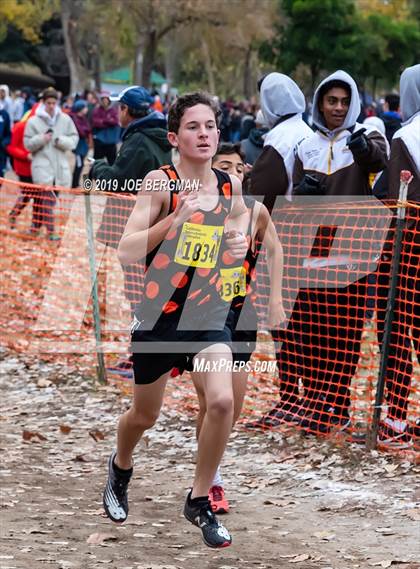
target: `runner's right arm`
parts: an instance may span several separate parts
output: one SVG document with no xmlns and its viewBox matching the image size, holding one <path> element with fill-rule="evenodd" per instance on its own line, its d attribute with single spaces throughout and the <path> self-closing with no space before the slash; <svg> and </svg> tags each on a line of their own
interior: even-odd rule
<svg viewBox="0 0 420 569">
<path fill-rule="evenodd" d="M 159 170 L 151 171 L 144 179 L 141 189 L 138 193 L 136 203 L 126 225 L 125 230 L 118 247 L 118 257 L 122 265 L 127 265 L 138 261 L 142 259 L 163 241 L 170 230 L 175 228 L 191 217 L 192 214 L 200 208 L 196 192 L 178 194 L 175 210 L 171 213 L 164 215 L 169 205 L 170 193 L 164 189 L 146 191 L 147 183 L 158 183 L 168 181 L 166 174 Z"/>
</svg>

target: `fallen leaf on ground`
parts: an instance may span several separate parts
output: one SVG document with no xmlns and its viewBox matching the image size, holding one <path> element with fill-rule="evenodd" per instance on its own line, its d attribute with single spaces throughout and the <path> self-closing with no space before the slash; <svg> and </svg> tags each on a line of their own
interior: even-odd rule
<svg viewBox="0 0 420 569">
<path fill-rule="evenodd" d="M 391 528 L 387 527 L 379 527 L 375 529 L 376 532 L 385 535 L 395 535 L 396 532 Z"/>
<path fill-rule="evenodd" d="M 411 510 L 406 510 L 404 513 L 407 517 L 413 521 L 420 521 L 420 509 L 409 509 Z"/>
<path fill-rule="evenodd" d="M 81 454 L 80 455 L 76 455 L 73 460 L 79 462 L 89 462 L 89 460 L 84 456 L 86 455 Z"/>
<path fill-rule="evenodd" d="M 394 559 L 390 560 L 383 560 L 376 562 L 370 562 L 369 565 L 372 566 L 380 567 L 385 568 L 391 567 L 392 565 L 396 565 L 410 563 L 410 561 L 406 559 Z M 417 565 L 416 568 L 418 567 Z"/>
<path fill-rule="evenodd" d="M 70 426 L 64 425 L 60 425 L 59 428 L 61 433 L 65 434 L 69 434 L 71 432 L 72 428 Z"/>
<path fill-rule="evenodd" d="M 37 387 L 41 388 L 45 388 L 50 386 L 53 385 L 53 382 L 44 378 L 40 378 L 37 382 Z"/>
<path fill-rule="evenodd" d="M 106 533 L 93 533 L 88 537 L 87 542 L 88 544 L 93 545 L 100 545 L 107 541 L 112 541 L 117 540 L 117 537 L 114 535 Z"/>
<path fill-rule="evenodd" d="M 105 435 L 99 430 L 91 430 L 93 431 L 89 431 L 89 435 L 97 442 L 105 439 Z"/>
<path fill-rule="evenodd" d="M 289 563 L 297 563 L 305 561 L 309 559 L 310 559 L 310 555 L 306 554 L 300 554 L 294 558 L 289 560 Z"/>
<path fill-rule="evenodd" d="M 296 504 L 296 501 L 292 500 L 278 500 L 268 499 L 263 502 L 264 505 L 272 505 L 280 507 L 285 507 L 287 506 Z"/>
<path fill-rule="evenodd" d="M 39 441 L 45 441 L 48 439 L 47 438 L 38 432 L 29 431 L 27 430 L 23 430 L 22 434 L 23 440 L 27 441 L 31 441 L 33 438 L 35 443 L 36 441 L 37 438 L 39 443 Z"/>
<path fill-rule="evenodd" d="M 335 538 L 335 534 L 330 531 L 321 531 L 319 532 L 315 532 L 313 535 L 313 536 L 323 540 L 329 541 Z"/>
</svg>

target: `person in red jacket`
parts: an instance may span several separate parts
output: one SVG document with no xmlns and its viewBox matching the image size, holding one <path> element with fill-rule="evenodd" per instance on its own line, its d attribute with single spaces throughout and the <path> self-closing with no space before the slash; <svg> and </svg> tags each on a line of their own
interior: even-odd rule
<svg viewBox="0 0 420 569">
<path fill-rule="evenodd" d="M 10 143 L 7 147 L 7 153 L 11 156 L 13 163 L 13 169 L 18 177 L 20 182 L 32 183 L 31 167 L 32 155 L 24 146 L 23 142 L 24 134 L 24 130 L 28 119 L 35 114 L 38 104 L 36 104 L 23 116 L 22 120 L 16 123 L 13 128 Z M 9 214 L 9 224 L 13 230 L 16 226 L 16 219 L 26 207 L 30 200 L 34 195 L 35 190 L 31 188 L 22 187 L 16 202 Z M 33 216 L 36 216 L 36 205 L 34 200 Z"/>
</svg>

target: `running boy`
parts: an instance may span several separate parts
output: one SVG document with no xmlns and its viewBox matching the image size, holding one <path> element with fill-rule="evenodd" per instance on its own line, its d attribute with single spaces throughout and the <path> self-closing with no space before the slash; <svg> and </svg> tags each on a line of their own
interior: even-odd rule
<svg viewBox="0 0 420 569">
<path fill-rule="evenodd" d="M 219 111 L 210 97 L 201 92 L 181 96 L 170 108 L 168 119 L 168 140 L 179 151 L 180 159 L 176 170 L 172 165 L 150 172 L 146 177 L 120 243 L 118 253 L 121 264 L 131 264 L 146 255 L 145 301 L 137 310 L 132 329 L 133 363 L 135 382 L 132 407 L 119 419 L 117 449 L 109 458 L 109 475 L 103 498 L 106 514 L 115 522 L 124 522 L 128 514 L 127 487 L 132 474 L 132 454 L 144 431 L 152 427 L 159 415 L 167 380 L 173 367 L 184 370 L 197 355 L 209 362 L 232 361 L 231 332 L 225 323 L 229 310 L 218 291 L 220 258 L 229 253 L 241 265 L 249 248 L 245 236 L 248 220 L 239 180 L 211 168 L 211 161 L 216 151 L 219 137 L 217 122 Z M 185 502 L 184 515 L 189 521 L 200 528 L 206 545 L 217 548 L 229 546 L 231 542 L 230 534 L 218 521 L 210 507 L 208 491 L 225 449 L 232 425 L 233 406 L 232 373 L 212 371 L 204 374 L 206 410 L 198 443 L 198 453 L 194 482 Z M 198 180 L 200 185 L 196 192 L 179 191 L 179 184 L 168 183 L 176 181 L 185 183 Z M 235 237 L 225 237 L 223 233 L 227 217 Z M 167 191 L 146 191 L 147 187 L 163 188 L 167 182 Z"/>
<path fill-rule="evenodd" d="M 252 303 L 246 297 L 255 287 L 255 268 L 262 244 L 266 247 L 270 276 L 270 294 L 268 315 L 269 319 L 268 326 L 276 326 L 285 319 L 282 301 L 282 285 L 283 251 L 274 226 L 267 209 L 263 204 L 248 196 L 243 197 L 248 210 L 248 220 L 247 237 L 249 246 L 244 263 L 238 267 L 238 263 L 227 262 L 220 272 L 225 279 L 219 291 L 225 301 L 231 303 L 231 309 L 229 313 L 228 324 L 232 331 L 233 348 L 233 361 L 247 364 L 255 348 L 258 324 L 256 311 Z M 245 175 L 245 157 L 239 144 L 222 143 L 213 159 L 213 167 L 238 177 L 243 184 Z M 225 496 L 224 485 L 219 466 L 209 491 L 209 498 L 213 512 L 217 514 L 229 513 L 229 503 Z M 243 369 L 233 373 L 233 397 L 234 401 L 233 426 L 240 416 L 246 390 L 248 371 Z M 192 372 L 192 377 L 199 401 L 199 414 L 197 420 L 197 439 L 199 436 L 206 411 L 206 404 L 203 373 Z M 229 287 L 230 281 L 225 280 L 233 273 L 239 276 L 235 295 L 234 286 Z M 242 322 L 246 322 L 247 330 L 243 329 Z M 225 227 L 229 229 L 229 220 Z"/>
</svg>

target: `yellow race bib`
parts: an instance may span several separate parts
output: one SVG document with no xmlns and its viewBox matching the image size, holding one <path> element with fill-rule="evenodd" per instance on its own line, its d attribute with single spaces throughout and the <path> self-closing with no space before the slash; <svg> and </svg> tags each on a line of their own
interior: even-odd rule
<svg viewBox="0 0 420 569">
<path fill-rule="evenodd" d="M 231 268 L 220 269 L 222 283 L 221 285 L 220 294 L 223 300 L 230 302 L 237 296 L 246 296 L 246 271 L 244 267 L 235 267 Z"/>
<path fill-rule="evenodd" d="M 217 260 L 223 233 L 223 226 L 213 226 L 190 223 L 184 222 L 176 249 L 175 262 L 182 265 L 203 268 L 215 268 Z"/>
</svg>

